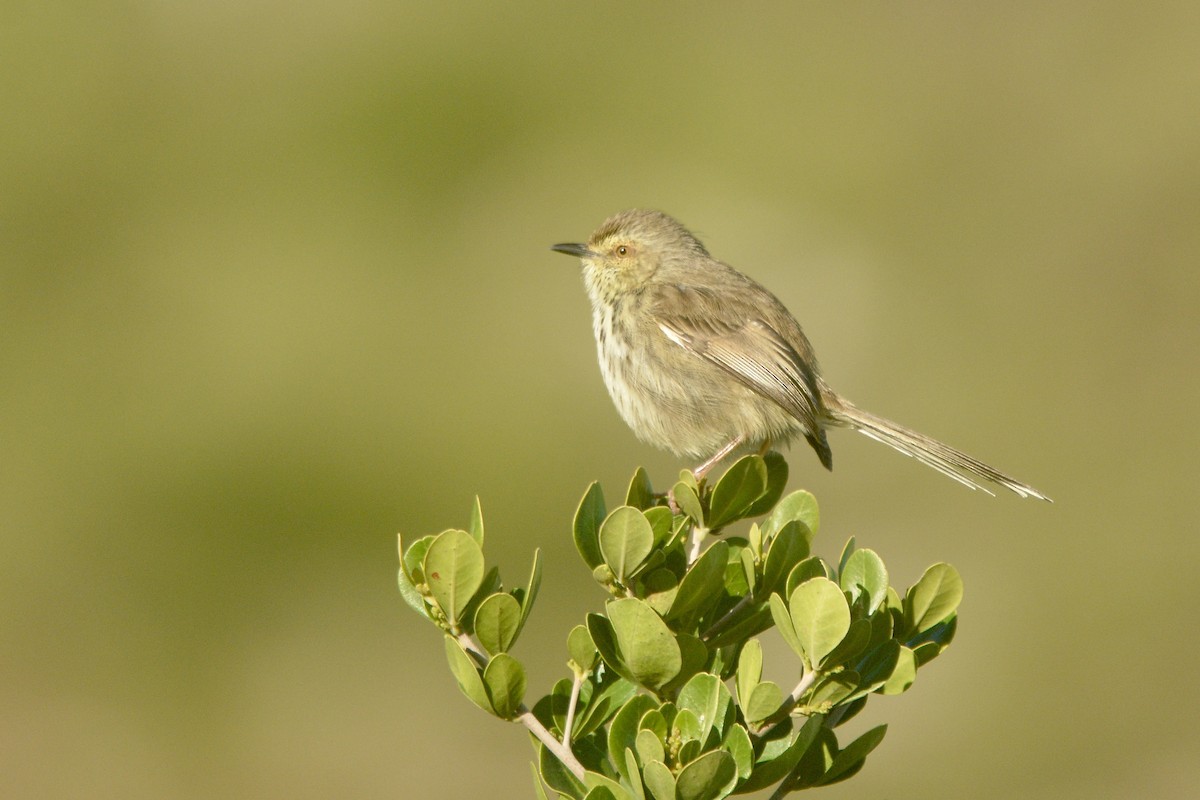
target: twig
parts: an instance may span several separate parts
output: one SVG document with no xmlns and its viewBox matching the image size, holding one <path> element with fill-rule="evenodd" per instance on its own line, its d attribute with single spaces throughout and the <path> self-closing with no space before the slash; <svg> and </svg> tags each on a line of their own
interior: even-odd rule
<svg viewBox="0 0 1200 800">
<path fill-rule="evenodd" d="M 562 742 L 568 747 L 570 746 L 571 734 L 578 700 L 584 675 L 582 671 L 576 671 L 574 677 L 574 681 L 569 701 L 569 705 L 562 735 Z"/>
<path fill-rule="evenodd" d="M 729 625 L 735 617 L 747 606 L 753 602 L 753 597 L 752 593 L 748 593 L 739 600 L 737 604 L 733 607 L 702 634 L 701 639 L 706 641 L 714 636 Z"/>
<path fill-rule="evenodd" d="M 585 769 L 574 755 L 569 744 L 569 736 L 570 720 L 567 724 L 568 731 L 562 742 L 558 741 L 532 713 L 525 704 L 521 704 L 517 710 L 517 715 L 513 719 L 521 724 L 558 758 L 561 763 L 571 771 L 574 776 L 582 782 L 585 777 Z M 482 666 L 487 665 L 488 657 L 481 647 L 467 633 L 459 633 L 456 639 L 468 653 Z M 579 686 L 578 677 L 572 700 L 572 712 Z"/>
<path fill-rule="evenodd" d="M 568 745 L 558 741 L 541 723 L 526 706 L 521 705 L 518 710 L 518 714 L 514 719 L 523 725 L 578 779 L 583 782 L 585 778 L 585 769 L 575 756 Z"/>
</svg>

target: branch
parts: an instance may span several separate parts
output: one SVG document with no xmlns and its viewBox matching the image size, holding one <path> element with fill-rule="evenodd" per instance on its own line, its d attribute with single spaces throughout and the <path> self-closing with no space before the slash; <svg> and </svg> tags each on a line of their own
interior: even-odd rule
<svg viewBox="0 0 1200 800">
<path fill-rule="evenodd" d="M 568 730 L 562 742 L 558 741 L 523 703 L 518 708 L 518 714 L 513 720 L 521 724 L 563 763 L 581 783 L 585 777 L 585 769 L 574 755 L 569 744 L 569 736 L 570 720 L 567 724 Z M 488 657 L 481 647 L 467 633 L 460 633 L 456 638 L 466 651 L 482 666 L 487 664 Z M 571 711 L 573 711 L 579 687 L 578 677 L 573 695 Z"/>
<path fill-rule="evenodd" d="M 557 740 L 541 723 L 526 706 L 521 705 L 514 720 L 522 724 L 582 783 L 585 778 L 585 769 L 575 756 L 568 745 Z"/>
</svg>

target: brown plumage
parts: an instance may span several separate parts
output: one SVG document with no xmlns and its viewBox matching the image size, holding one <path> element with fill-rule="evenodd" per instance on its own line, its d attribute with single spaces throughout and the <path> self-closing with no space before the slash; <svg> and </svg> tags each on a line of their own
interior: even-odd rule
<svg viewBox="0 0 1200 800">
<path fill-rule="evenodd" d="M 593 323 L 602 375 L 620 414 L 641 440 L 683 456 L 709 459 L 697 470 L 702 473 L 737 448 L 784 442 L 803 434 L 825 467 L 832 469 L 832 454 L 825 434 L 828 427 L 849 427 L 913 457 L 969 487 L 986 490 L 979 481 L 993 482 L 1023 496 L 1049 499 L 1035 489 L 943 443 L 861 410 L 839 396 L 822 379 L 813 349 L 793 316 L 772 293 L 712 255 L 680 222 L 659 211 L 628 210 L 607 219 L 585 244 L 557 244 L 551 249 L 581 258 L 585 285 L 593 307 Z"/>
</svg>

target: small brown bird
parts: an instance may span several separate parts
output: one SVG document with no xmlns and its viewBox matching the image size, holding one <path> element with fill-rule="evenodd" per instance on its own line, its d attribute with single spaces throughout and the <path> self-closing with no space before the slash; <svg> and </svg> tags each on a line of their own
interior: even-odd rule
<svg viewBox="0 0 1200 800">
<path fill-rule="evenodd" d="M 773 294 L 729 265 L 712 257 L 702 243 L 677 220 L 657 210 L 626 210 L 607 219 L 585 243 L 558 243 L 550 249 L 582 259 L 584 282 L 593 307 L 593 324 L 602 376 L 620 414 L 640 439 L 681 456 L 707 459 L 696 471 L 699 477 L 732 451 L 747 447 L 766 448 L 803 434 L 826 468 L 832 469 L 832 453 L 825 434 L 828 427 L 850 427 L 915 459 L 970 487 L 990 493 L 979 481 L 993 482 L 1022 496 L 1049 500 L 1041 492 L 943 443 L 858 408 L 835 393 L 822 379 L 812 347 L 795 319 Z"/>
</svg>

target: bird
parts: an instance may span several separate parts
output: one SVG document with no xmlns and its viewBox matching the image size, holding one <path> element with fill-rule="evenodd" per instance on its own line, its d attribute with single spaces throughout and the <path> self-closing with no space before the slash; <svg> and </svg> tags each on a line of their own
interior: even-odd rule
<svg viewBox="0 0 1200 800">
<path fill-rule="evenodd" d="M 970 488 L 993 494 L 988 485 L 1003 487 L 1021 496 L 1050 501 L 1044 493 L 942 442 L 857 407 L 834 391 L 822 376 L 813 348 L 793 315 L 771 292 L 727 263 L 713 257 L 702 242 L 678 220 L 659 210 L 629 209 L 607 218 L 585 242 L 553 244 L 550 250 L 580 258 L 584 285 L 592 307 L 594 334 L 602 377 L 619 414 L 640 440 L 681 457 L 704 460 L 694 471 L 698 480 L 730 453 L 749 448 L 762 453 L 802 435 L 826 469 L 832 470 L 832 452 L 826 432 L 832 428 L 849 428 L 887 445 Z"/>
</svg>

